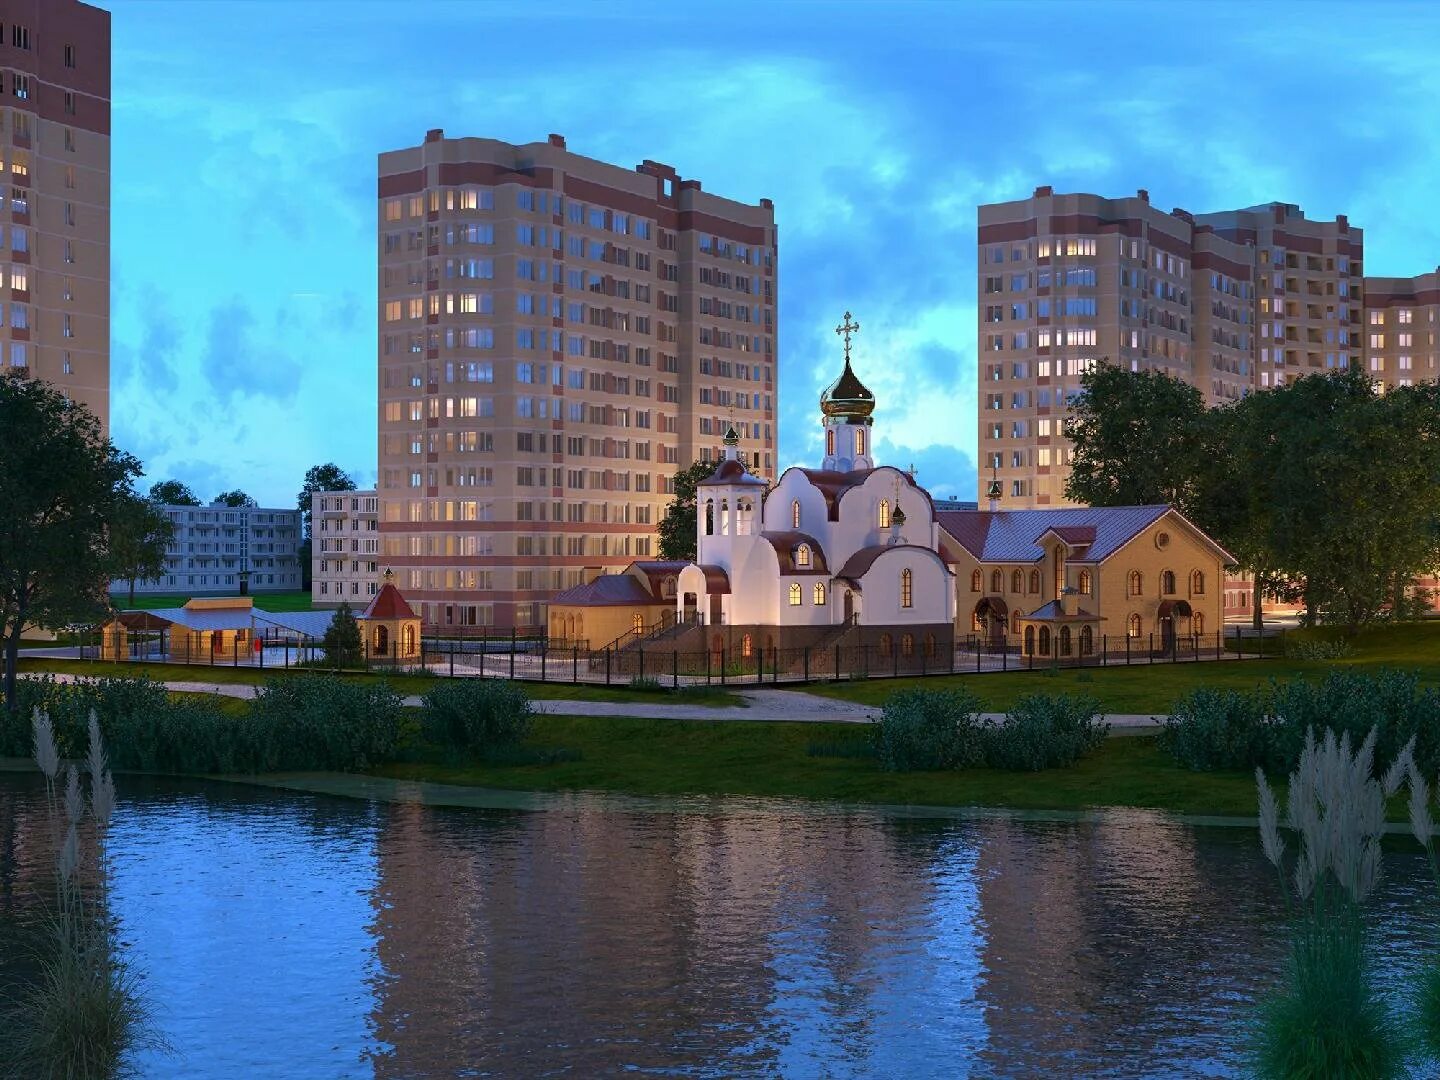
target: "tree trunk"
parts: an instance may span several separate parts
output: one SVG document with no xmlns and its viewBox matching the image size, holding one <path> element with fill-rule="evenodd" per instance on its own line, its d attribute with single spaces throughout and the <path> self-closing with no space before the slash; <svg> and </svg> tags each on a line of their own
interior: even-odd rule
<svg viewBox="0 0 1440 1080">
<path fill-rule="evenodd" d="M 129 579 L 128 600 L 128 606 L 133 609 L 135 600 L 135 592 L 136 580 L 133 576 Z"/>
<path fill-rule="evenodd" d="M 1256 572 L 1253 581 L 1252 616 L 1252 627 L 1257 635 L 1263 632 L 1263 620 L 1262 605 L 1264 592 L 1261 573 Z"/>
</svg>

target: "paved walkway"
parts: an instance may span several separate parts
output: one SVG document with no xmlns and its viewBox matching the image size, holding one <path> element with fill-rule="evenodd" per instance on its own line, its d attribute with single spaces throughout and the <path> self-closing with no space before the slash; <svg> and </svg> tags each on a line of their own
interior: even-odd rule
<svg viewBox="0 0 1440 1080">
<path fill-rule="evenodd" d="M 614 716 L 653 719 L 867 723 L 879 720 L 880 708 L 873 706 L 831 699 L 795 690 L 755 689 L 734 691 L 746 702 L 745 706 L 712 707 L 680 703 L 664 704 L 589 701 L 573 699 L 541 699 L 534 702 L 537 711 L 543 714 L 599 717 Z M 245 700 L 253 699 L 257 690 L 255 685 L 196 681 L 171 681 L 164 684 L 167 689 L 176 692 L 205 693 Z M 1143 729 L 1155 727 L 1164 721 L 1164 716 L 1138 714 L 1105 714 L 1113 729 Z M 403 697 L 403 705 L 417 707 L 422 703 L 419 695 Z M 74 675 L 57 674 L 53 677 L 60 682 L 74 681 Z M 1001 720 L 1004 714 L 987 712 L 986 719 Z"/>
</svg>

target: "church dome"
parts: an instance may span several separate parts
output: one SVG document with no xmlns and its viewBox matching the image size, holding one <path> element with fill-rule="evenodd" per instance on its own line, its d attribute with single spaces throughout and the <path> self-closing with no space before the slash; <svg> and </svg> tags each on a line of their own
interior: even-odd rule
<svg viewBox="0 0 1440 1080">
<path fill-rule="evenodd" d="M 842 375 L 821 394 L 820 407 L 825 417 L 837 417 L 852 422 L 868 422 L 875 406 L 874 394 L 854 375 L 847 356 Z"/>
</svg>

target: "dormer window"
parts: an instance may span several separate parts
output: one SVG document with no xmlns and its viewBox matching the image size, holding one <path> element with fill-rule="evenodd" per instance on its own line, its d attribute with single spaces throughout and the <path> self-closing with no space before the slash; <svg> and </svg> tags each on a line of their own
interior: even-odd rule
<svg viewBox="0 0 1440 1080">
<path fill-rule="evenodd" d="M 798 568 L 810 568 L 812 560 L 810 547 L 806 544 L 800 544 L 795 551 L 795 563 Z"/>
</svg>

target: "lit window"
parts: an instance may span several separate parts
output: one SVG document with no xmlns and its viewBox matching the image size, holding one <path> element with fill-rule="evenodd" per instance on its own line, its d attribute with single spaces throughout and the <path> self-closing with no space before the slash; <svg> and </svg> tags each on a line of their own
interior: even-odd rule
<svg viewBox="0 0 1440 1080">
<path fill-rule="evenodd" d="M 816 582 L 813 587 L 813 602 L 817 607 L 826 604 L 826 589 L 823 582 Z"/>
<path fill-rule="evenodd" d="M 878 515 L 878 525 L 880 529 L 888 528 L 890 524 L 890 509 L 888 500 L 882 499 L 879 504 Z"/>
<path fill-rule="evenodd" d="M 799 583 L 791 583 L 788 590 L 789 606 L 800 606 L 802 603 L 802 590 Z"/>
<path fill-rule="evenodd" d="M 799 500 L 792 501 L 792 528 L 797 529 L 800 527 L 801 519 L 801 510 Z"/>
<path fill-rule="evenodd" d="M 913 594 L 913 574 L 910 568 L 902 569 L 900 580 L 901 608 L 912 608 Z"/>
<path fill-rule="evenodd" d="M 795 556 L 796 567 L 807 568 L 811 566 L 811 551 L 808 545 L 802 544 L 796 549 Z"/>
</svg>

